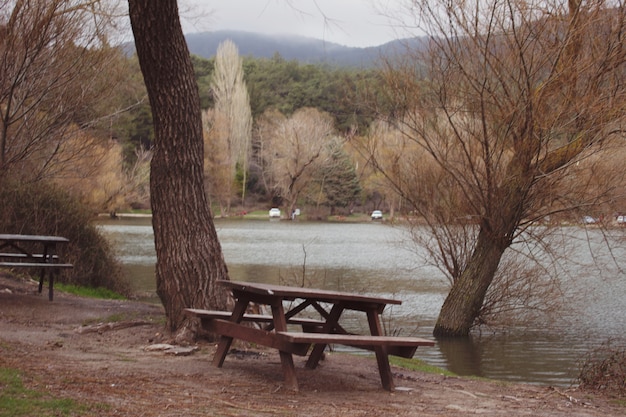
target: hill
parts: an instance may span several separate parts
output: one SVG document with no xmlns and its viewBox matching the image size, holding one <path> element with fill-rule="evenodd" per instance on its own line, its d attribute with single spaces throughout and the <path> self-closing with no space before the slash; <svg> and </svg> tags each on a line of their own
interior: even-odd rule
<svg viewBox="0 0 626 417">
<path fill-rule="evenodd" d="M 187 43 L 191 53 L 207 59 L 215 56 L 218 45 L 229 38 L 237 45 L 241 56 L 248 56 L 256 58 L 270 58 L 278 54 L 286 60 L 295 60 L 302 63 L 321 64 L 327 64 L 332 66 L 366 68 L 374 66 L 382 56 L 387 56 L 402 49 L 404 44 L 411 43 L 418 45 L 424 42 L 424 38 L 403 39 L 390 42 L 379 46 L 363 48 L 345 46 L 318 39 L 289 35 L 267 35 L 242 31 L 224 31 L 206 32 L 186 34 Z M 131 42 L 122 46 L 130 53 L 134 53 L 134 46 Z"/>
<path fill-rule="evenodd" d="M 380 56 L 381 52 L 385 49 L 385 45 L 375 47 L 363 48 L 349 47 L 317 39 L 298 36 L 284 35 L 267 35 L 238 31 L 218 31 L 187 34 L 186 37 L 190 52 L 205 58 L 209 58 L 215 55 L 218 45 L 229 38 L 237 45 L 241 56 L 251 56 L 257 58 L 270 58 L 278 53 L 286 60 L 296 60 L 300 62 L 318 64 L 322 63 L 331 65 L 365 67 L 372 66 Z"/>
</svg>

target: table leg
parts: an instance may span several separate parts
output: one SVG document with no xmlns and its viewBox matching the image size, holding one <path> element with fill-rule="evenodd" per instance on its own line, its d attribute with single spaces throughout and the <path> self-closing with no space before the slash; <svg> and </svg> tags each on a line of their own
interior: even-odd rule
<svg viewBox="0 0 626 417">
<path fill-rule="evenodd" d="M 53 256 L 55 249 L 55 244 L 44 244 L 42 258 L 42 263 L 50 263 L 54 262 Z M 54 275 L 59 271 L 53 270 L 48 271 L 49 288 L 48 295 L 49 301 L 53 301 L 53 293 Z M 40 275 L 39 287 L 38 289 L 39 293 L 42 293 L 44 280 L 45 280 L 46 270 L 45 268 L 42 268 Z"/>
<path fill-rule="evenodd" d="M 49 271 L 48 275 L 49 283 L 49 292 L 48 290 L 49 301 L 53 301 L 53 289 L 55 274 L 58 274 L 58 270 L 54 269 L 56 270 L 53 270 Z"/>
<path fill-rule="evenodd" d="M 279 351 L 286 387 L 294 391 L 298 391 L 299 390 L 297 378 L 292 354 L 288 352 Z M 279 302 L 271 306 L 274 325 L 277 332 L 283 331 L 287 331 L 287 326 L 285 313 L 281 300 Z"/>
<path fill-rule="evenodd" d="M 323 327 L 323 333 L 332 333 L 333 329 L 337 326 L 338 321 L 342 313 L 344 308 L 341 303 L 336 303 L 338 304 L 334 304 L 331 310 Z M 317 366 L 323 355 L 323 353 L 326 347 L 326 344 L 315 344 L 315 345 L 306 363 L 306 367 L 310 369 L 315 369 Z"/>
<path fill-rule="evenodd" d="M 216 352 L 213 359 L 213 365 L 217 367 L 222 367 L 226 356 L 234 338 L 225 336 L 221 336 Z M 243 299 L 239 298 L 236 302 L 230 320 L 235 322 L 240 323 L 247 308 L 249 302 L 247 299 Z"/>
<path fill-rule="evenodd" d="M 379 372 L 383 388 L 389 391 L 394 391 L 395 388 L 389 362 L 387 349 L 386 346 L 375 346 L 375 351 Z M 383 333 L 378 312 L 375 310 L 368 310 L 367 313 L 368 321 L 371 335 L 375 336 L 379 335 L 383 335 Z"/>
<path fill-rule="evenodd" d="M 38 292 L 41 293 L 42 293 L 43 287 L 43 283 L 45 278 L 45 274 L 46 274 L 45 268 L 42 268 L 40 274 L 40 278 L 38 288 Z"/>
</svg>

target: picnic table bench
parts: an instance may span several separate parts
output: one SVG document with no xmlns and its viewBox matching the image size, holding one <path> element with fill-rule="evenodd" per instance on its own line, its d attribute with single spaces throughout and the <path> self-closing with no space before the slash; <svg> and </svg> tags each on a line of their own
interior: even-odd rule
<svg viewBox="0 0 626 417">
<path fill-rule="evenodd" d="M 48 294 L 49 301 L 53 301 L 53 288 L 55 275 L 58 275 L 61 269 L 73 268 L 72 264 L 60 262 L 59 256 L 55 253 L 57 244 L 63 244 L 69 242 L 67 238 L 59 236 L 27 235 L 17 234 L 0 234 L 0 267 L 11 269 L 25 268 L 36 269 L 40 269 L 40 275 L 38 292 L 42 293 L 44 280 L 47 272 L 48 276 L 49 291 Z"/>
<path fill-rule="evenodd" d="M 218 319 L 227 320 L 231 318 L 231 312 L 227 311 L 222 311 L 198 309 L 186 309 L 186 312 L 190 315 L 195 316 L 201 319 L 210 320 Z M 321 320 L 302 317 L 291 317 L 287 319 L 287 324 L 300 325 L 305 332 L 314 332 L 319 329 L 325 322 Z M 242 321 L 247 322 L 262 323 L 266 324 L 265 329 L 271 329 L 273 322 L 273 317 L 270 315 L 243 313 Z"/>
<path fill-rule="evenodd" d="M 309 356 L 306 363 L 306 368 L 315 369 L 322 357 L 327 345 L 340 344 L 375 351 L 379 373 L 383 387 L 390 391 L 395 390 L 388 355 L 395 355 L 411 359 L 419 346 L 435 346 L 433 341 L 421 338 L 384 336 L 380 316 L 387 304 L 401 304 L 399 300 L 374 297 L 342 292 L 264 284 L 230 281 L 219 281 L 220 285 L 230 288 L 236 301 L 232 312 L 194 309 L 186 309 L 187 314 L 200 319 L 204 330 L 221 335 L 217 350 L 213 359 L 213 364 L 218 367 L 222 367 L 233 339 L 237 339 L 270 347 L 279 350 L 285 381 L 290 388 L 297 391 L 298 385 L 292 355 Z M 370 332 L 369 336 L 348 333 L 338 322 L 344 310 L 360 311 L 366 314 Z M 271 306 L 272 316 L 245 313 L 251 303 Z M 322 319 L 314 319 L 296 316 L 309 307 L 318 312 Z M 300 302 L 286 311 L 283 302 L 296 300 Z M 263 328 L 254 328 L 241 323 L 245 321 L 261 323 Z M 302 331 L 294 331 L 287 326 L 301 326 Z"/>
</svg>

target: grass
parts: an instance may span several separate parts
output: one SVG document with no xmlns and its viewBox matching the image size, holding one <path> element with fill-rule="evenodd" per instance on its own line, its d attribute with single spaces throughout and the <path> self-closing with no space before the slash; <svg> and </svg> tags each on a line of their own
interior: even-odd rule
<svg viewBox="0 0 626 417">
<path fill-rule="evenodd" d="M 406 369 L 414 371 L 418 371 L 433 374 L 443 375 L 452 377 L 457 375 L 442 368 L 430 365 L 421 360 L 417 359 L 409 359 L 393 356 L 389 356 L 390 364 Z"/>
<path fill-rule="evenodd" d="M 59 284 L 55 284 L 55 288 L 65 292 L 83 297 L 103 299 L 109 299 L 122 300 L 127 299 L 123 295 L 102 287 L 97 288 L 80 286 L 75 285 L 58 283 Z"/>
<path fill-rule="evenodd" d="M 0 367 L 0 417 L 9 417 L 32 416 L 45 417 L 93 415 L 101 406 L 90 406 L 79 403 L 71 399 L 57 398 L 48 393 L 29 389 L 24 386 L 22 375 L 18 371 L 13 369 Z"/>
<path fill-rule="evenodd" d="M 619 406 L 626 408 L 626 399 L 618 399 L 614 400 L 614 403 Z"/>
</svg>

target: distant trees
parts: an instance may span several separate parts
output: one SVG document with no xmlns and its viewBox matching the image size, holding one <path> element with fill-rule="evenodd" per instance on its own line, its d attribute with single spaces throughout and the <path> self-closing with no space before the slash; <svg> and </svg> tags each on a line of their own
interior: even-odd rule
<svg viewBox="0 0 626 417">
<path fill-rule="evenodd" d="M 258 118 L 267 110 L 276 110 L 287 116 L 304 107 L 316 108 L 333 116 L 335 127 L 339 133 L 344 133 L 357 126 L 365 129 L 374 118 L 376 112 L 363 101 L 358 99 L 361 90 L 374 90 L 379 85 L 375 69 L 336 68 L 320 65 L 305 64 L 294 61 L 287 61 L 278 55 L 271 59 L 258 59 L 246 58 L 243 65 L 250 96 L 250 102 L 253 118 Z"/>
<path fill-rule="evenodd" d="M 344 148 L 344 142 L 337 138 L 328 144 L 328 156 L 326 160 L 320 168 L 317 175 L 317 179 L 320 189 L 320 196 L 318 203 L 329 207 L 331 216 L 336 214 L 336 209 L 346 209 L 349 213 L 355 204 L 359 203 L 362 191 L 359 179 L 357 175 L 354 163 L 349 155 Z"/>
<path fill-rule="evenodd" d="M 334 139 L 334 131 L 332 117 L 315 109 L 309 108 L 304 108 L 295 112 L 291 117 L 287 118 L 279 113 L 267 113 L 259 124 L 259 135 L 261 143 L 261 157 L 267 183 L 271 190 L 279 197 L 284 200 L 288 213 L 292 212 L 301 196 L 314 181 L 320 170 L 328 161 L 330 145 Z"/>
<path fill-rule="evenodd" d="M 242 61 L 239 56 L 237 48 L 232 41 L 225 41 L 218 48 L 211 87 L 214 99 L 214 108 L 206 113 L 207 119 L 205 125 L 208 129 L 206 133 L 206 167 L 209 193 L 218 199 L 223 214 L 229 211 L 237 174 L 241 172 L 240 196 L 244 203 L 249 161 L 251 150 L 251 141 L 252 119 L 247 89 L 243 74 Z M 214 177 L 213 172 L 219 173 Z"/>
<path fill-rule="evenodd" d="M 431 37 L 426 51 L 408 49 L 400 59 L 390 62 L 384 76 L 388 102 L 394 104 L 389 129 L 402 133 L 390 144 L 373 140 L 365 144 L 370 161 L 375 164 L 430 230 L 430 238 L 425 238 L 434 260 L 450 277 L 452 284 L 433 332 L 438 336 L 466 336 L 485 311 L 485 301 L 497 276 L 511 279 L 512 269 L 501 270 L 513 244 L 523 241 L 529 249 L 534 241 L 543 246 L 548 241 L 536 233 L 546 229 L 532 228 L 537 221 L 561 213 L 596 206 L 608 197 L 606 186 L 589 190 L 583 177 L 574 176 L 607 146 L 622 138 L 626 99 L 626 50 L 622 47 L 626 21 L 626 7 L 619 1 L 529 1 L 507 0 L 502 2 L 458 3 L 452 8 L 447 0 L 411 1 L 412 9 L 406 13 L 411 22 L 417 22 Z"/>
<path fill-rule="evenodd" d="M 365 93 L 380 94 L 381 82 L 380 74 L 374 68 L 337 68 L 321 65 L 306 64 L 295 61 L 287 61 L 278 55 L 271 59 L 243 57 L 242 62 L 245 83 L 247 87 L 252 117 L 256 121 L 265 111 L 276 110 L 288 116 L 300 108 L 307 107 L 317 108 L 332 115 L 336 129 L 340 135 L 355 129 L 364 132 L 375 117 L 375 109 L 364 99 Z M 204 111 L 215 107 L 215 98 L 212 91 L 213 76 L 216 66 L 216 57 L 208 59 L 198 56 L 192 56 L 195 77 L 199 85 L 201 106 Z M 147 106 L 138 106 L 130 113 L 134 121 L 130 126 L 129 132 L 134 144 L 148 148 L 151 140 L 151 121 Z M 129 58 L 131 71 L 126 78 L 133 81 L 140 74 L 132 72 L 132 66 L 137 58 Z M 133 90 L 128 92 L 128 96 L 137 96 L 138 91 Z"/>
</svg>

